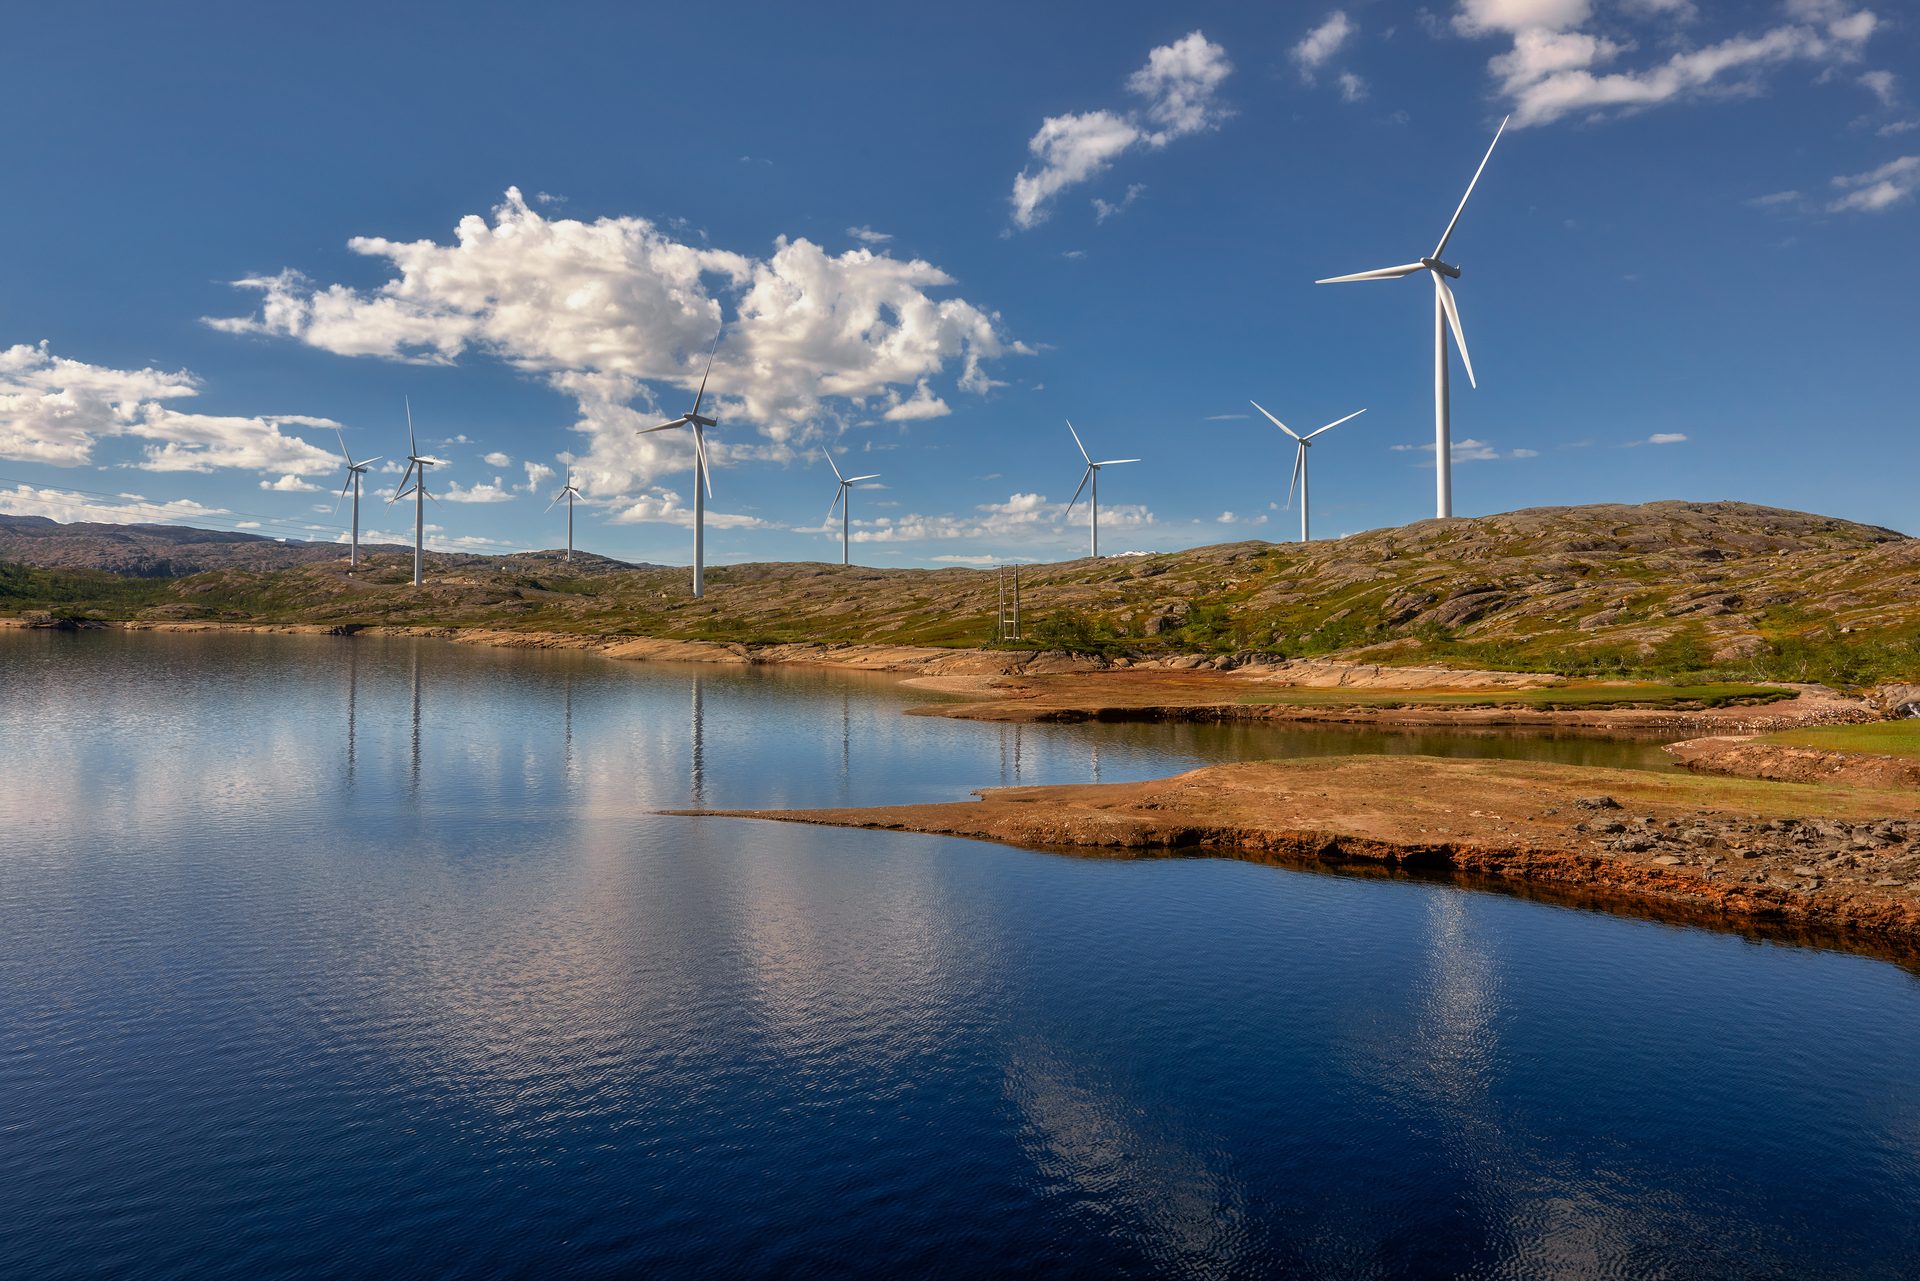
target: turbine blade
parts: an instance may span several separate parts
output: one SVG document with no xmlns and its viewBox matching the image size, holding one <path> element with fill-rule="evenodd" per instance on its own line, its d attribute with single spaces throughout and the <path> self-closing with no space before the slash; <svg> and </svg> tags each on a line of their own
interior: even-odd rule
<svg viewBox="0 0 1920 1281">
<path fill-rule="evenodd" d="M 1137 458 L 1125 458 L 1121 459 L 1114 459 L 1104 460 L 1091 464 L 1096 467 L 1102 467 L 1130 463 L 1136 463 L 1143 460 Z"/>
<path fill-rule="evenodd" d="M 1286 508 L 1290 510 L 1293 497 L 1298 485 L 1306 453 L 1306 446 L 1303 440 L 1296 448 L 1296 457 L 1288 492 Z"/>
<path fill-rule="evenodd" d="M 1067 425 L 1077 447 L 1082 454 L 1084 459 L 1091 465 L 1091 460 L 1069 419 Z"/>
<path fill-rule="evenodd" d="M 1363 409 L 1336 420 L 1308 434 L 1304 439 L 1309 440 L 1368 411 Z"/>
<path fill-rule="evenodd" d="M 1441 257 L 1454 231 L 1462 212 L 1503 133 L 1510 116 L 1502 121 L 1479 166 L 1476 170 L 1452 218 L 1448 224 L 1439 242 L 1431 256 L 1437 260 Z"/>
<path fill-rule="evenodd" d="M 697 415 L 704 396 L 704 390 L 710 375 L 719 339 L 724 329 L 724 325 L 717 333 L 710 348 L 709 358 L 692 412 Z"/>
<path fill-rule="evenodd" d="M 638 434 L 646 434 L 687 425 L 687 420 L 684 416 L 674 420 L 662 423 L 653 427 L 638 429 Z"/>
<path fill-rule="evenodd" d="M 1396 279 L 1409 275 L 1424 268 L 1425 263 L 1413 263 L 1399 266 L 1383 268 L 1316 280 L 1315 284 Z"/>
<path fill-rule="evenodd" d="M 821 452 L 829 463 L 835 475 L 837 480 L 844 482 L 845 478 L 838 471 L 837 465 L 833 461 L 831 453 L 824 449 Z"/>
<path fill-rule="evenodd" d="M 1250 401 L 1256 409 L 1266 417 L 1277 427 L 1296 440 L 1300 439 L 1299 435 L 1288 427 L 1275 416 L 1257 403 Z"/>
<path fill-rule="evenodd" d="M 1477 388 L 1472 364 L 1464 336 L 1457 306 L 1450 288 L 1441 273 L 1433 272 L 1433 278 L 1455 342 L 1459 349 L 1471 387 Z"/>
<path fill-rule="evenodd" d="M 555 495 L 549 505 L 545 512 L 550 512 L 557 504 L 561 498 L 566 496 L 566 491 L 564 490 Z"/>
<path fill-rule="evenodd" d="M 410 409 L 410 397 L 402 397 L 405 407 L 409 438 L 409 456 L 418 454 Z"/>
<path fill-rule="evenodd" d="M 1095 472 L 1090 462 L 1081 479 L 1080 485 L 1076 490 L 1073 497 L 1063 515 L 1071 515 L 1080 495 L 1085 489 L 1089 480 Z"/>
<path fill-rule="evenodd" d="M 342 452 L 350 469 L 354 467 L 354 461 L 344 442 L 344 436 L 340 429 L 336 427 L 336 435 L 338 438 Z"/>
<path fill-rule="evenodd" d="M 381 461 L 384 456 L 372 456 L 372 457 L 360 460 L 355 466 L 357 470 L 363 471 L 374 463 Z"/>
<path fill-rule="evenodd" d="M 851 485 L 860 482 L 879 478 L 880 474 L 876 473 L 846 478 L 846 484 Z"/>
<path fill-rule="evenodd" d="M 704 444 L 704 433 L 696 423 L 693 432 L 700 476 L 699 480 L 704 482 L 707 495 L 711 499 L 713 495 L 710 476 L 710 466 Z"/>
<path fill-rule="evenodd" d="M 829 520 L 838 509 L 842 499 L 846 493 L 846 486 L 844 482 L 836 489 L 836 495 L 824 519 Z"/>
<path fill-rule="evenodd" d="M 391 505 L 406 494 L 408 482 L 416 469 L 416 463 L 410 459 L 409 464 L 396 488 L 394 494 L 387 499 L 387 504 Z"/>
<path fill-rule="evenodd" d="M 350 489 L 352 484 L 352 475 L 350 472 L 348 481 L 336 499 L 335 506 L 333 510 L 333 517 L 337 518 L 342 502 Z"/>
</svg>

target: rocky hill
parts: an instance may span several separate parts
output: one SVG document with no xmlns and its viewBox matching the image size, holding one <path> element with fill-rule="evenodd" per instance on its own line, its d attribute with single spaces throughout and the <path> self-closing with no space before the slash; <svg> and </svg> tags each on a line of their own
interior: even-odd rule
<svg viewBox="0 0 1920 1281">
<path fill-rule="evenodd" d="M 1843 520 L 1737 503 L 1664 503 L 1532 509 L 1477 519 L 1433 520 L 1305 545 L 1244 542 L 1172 553 L 1024 566 L 1021 573 L 1025 639 L 1037 645 L 1100 651 L 1350 655 L 1371 660 L 1607 673 L 1723 670 L 1772 679 L 1826 679 L 1849 683 L 1920 676 L 1920 539 Z M 100 617 L 376 625 L 481 626 L 742 641 L 804 640 L 969 645 L 990 643 L 998 604 L 997 575 L 975 569 L 879 570 L 801 562 L 712 567 L 705 601 L 688 599 L 686 570 L 624 566 L 598 559 L 563 566 L 553 552 L 501 558 L 432 555 L 428 585 L 413 591 L 405 553 L 382 550 L 354 577 L 335 548 L 284 567 L 226 566 L 170 580 L 88 579 L 39 568 L 0 575 L 0 612 L 92 611 Z M 76 554 L 72 562 L 36 557 L 34 566 L 109 567 Z M 0 558 L 14 558 L 19 538 L 0 545 Z"/>
</svg>

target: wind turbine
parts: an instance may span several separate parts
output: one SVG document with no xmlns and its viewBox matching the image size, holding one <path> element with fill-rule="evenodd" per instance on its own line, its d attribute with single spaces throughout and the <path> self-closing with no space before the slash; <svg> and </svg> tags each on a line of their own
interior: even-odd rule
<svg viewBox="0 0 1920 1281">
<path fill-rule="evenodd" d="M 1138 462 L 1142 460 L 1135 458 L 1102 460 L 1097 462 L 1090 458 L 1070 421 L 1068 421 L 1069 430 L 1086 464 L 1086 469 L 1065 514 L 1070 514 L 1082 491 L 1087 489 L 1091 481 L 1090 506 L 1090 556 L 1098 559 L 1098 508 L 1097 479 L 1099 469 L 1106 466 Z"/>
<path fill-rule="evenodd" d="M 1297 485 L 1301 503 L 1300 522 L 1300 542 L 1309 542 L 1308 475 L 1308 451 L 1314 438 L 1366 412 L 1363 408 L 1303 436 L 1299 435 L 1256 402 L 1249 402 L 1276 426 L 1297 442 L 1294 466 L 1288 493 L 1289 506 Z"/>
<path fill-rule="evenodd" d="M 823 453 L 833 470 L 838 482 L 836 497 L 827 514 L 829 521 L 836 508 L 840 509 L 843 519 L 843 567 L 849 564 L 850 489 L 856 483 L 879 478 L 879 473 L 848 478 L 841 475 L 830 454 L 823 449 Z"/>
<path fill-rule="evenodd" d="M 709 355 L 709 361 L 700 386 L 693 409 L 674 419 L 649 428 L 640 429 L 640 435 L 686 426 L 691 427 L 695 446 L 696 462 L 693 582 L 693 596 L 697 599 L 704 595 L 704 519 L 705 499 L 711 496 L 711 483 L 707 456 L 704 445 L 704 429 L 718 425 L 715 418 L 701 416 L 699 412 L 720 335 L 717 333 Z"/>
<path fill-rule="evenodd" d="M 549 505 L 548 512 L 564 497 L 567 501 L 567 549 L 565 559 L 570 564 L 573 547 L 573 532 L 574 500 L 580 492 L 571 484 L 571 472 L 569 464 L 566 474 L 566 479 L 563 489 L 555 494 Z"/>
<path fill-rule="evenodd" d="M 348 471 L 348 477 L 340 496 L 336 501 L 335 516 L 341 502 L 350 490 L 353 498 L 350 551 L 350 571 L 357 567 L 358 555 L 359 513 L 363 476 L 372 463 L 380 461 L 381 456 L 375 456 L 355 463 L 345 445 L 343 433 L 336 429 Z"/>
<path fill-rule="evenodd" d="M 411 493 L 416 499 L 416 542 L 414 562 L 413 585 L 417 587 L 422 584 L 423 572 L 424 500 L 431 496 L 426 487 L 426 468 L 433 465 L 444 465 L 445 460 L 419 454 L 411 420 L 410 399 L 405 403 L 409 438 L 408 466 L 395 493 L 388 501 L 388 506 Z M 406 488 L 410 477 L 413 482 L 412 489 Z"/>
<path fill-rule="evenodd" d="M 1470 385 L 1477 388 L 1457 306 L 1447 280 L 1460 278 L 1461 269 L 1444 261 L 1442 256 L 1467 202 L 1508 122 L 1504 119 L 1432 254 L 1414 263 L 1322 279 L 1314 283 L 1337 283 L 1397 279 L 1425 270 L 1431 275 L 1435 288 L 1434 386 L 1436 423 L 1436 482 L 1437 516 L 1443 518 L 1452 516 L 1449 392 L 1448 329 L 1459 348 Z"/>
</svg>

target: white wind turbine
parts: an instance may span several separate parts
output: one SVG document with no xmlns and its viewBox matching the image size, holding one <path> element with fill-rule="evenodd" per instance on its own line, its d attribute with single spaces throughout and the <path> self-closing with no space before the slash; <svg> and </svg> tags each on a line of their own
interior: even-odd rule
<svg viewBox="0 0 1920 1281">
<path fill-rule="evenodd" d="M 1460 352 L 1470 384 L 1477 388 L 1456 302 L 1446 280 L 1460 278 L 1460 268 L 1441 259 L 1467 202 L 1508 122 L 1504 119 L 1432 254 L 1414 263 L 1322 279 L 1315 283 L 1335 283 L 1397 279 L 1425 270 L 1431 275 L 1435 288 L 1434 378 L 1436 429 L 1437 516 L 1443 518 L 1452 516 L 1448 338 L 1449 327 Z"/>
<path fill-rule="evenodd" d="M 573 547 L 574 501 L 580 493 L 571 481 L 570 464 L 567 468 L 564 487 L 554 495 L 546 512 L 550 513 L 554 506 L 564 497 L 567 502 L 567 547 L 565 561 L 570 564 Z"/>
<path fill-rule="evenodd" d="M 428 492 L 425 479 L 427 466 L 444 465 L 444 460 L 418 453 L 411 416 L 410 399 L 405 403 L 409 440 L 408 465 L 394 494 L 388 501 L 388 506 L 411 493 L 416 498 L 415 547 L 413 586 L 421 586 L 423 579 L 424 500 L 433 496 Z M 413 482 L 411 489 L 407 488 L 410 477 Z"/>
<path fill-rule="evenodd" d="M 1098 470 L 1105 466 L 1139 462 L 1139 458 L 1114 459 L 1095 461 L 1090 458 L 1070 421 L 1067 422 L 1069 429 L 1086 465 L 1086 469 L 1064 515 L 1070 514 L 1080 495 L 1091 483 L 1090 504 L 1090 556 L 1098 559 Z"/>
<path fill-rule="evenodd" d="M 1249 402 L 1276 426 L 1296 441 L 1295 461 L 1288 493 L 1288 502 L 1290 506 L 1296 486 L 1300 497 L 1300 542 L 1310 541 L 1308 495 L 1308 451 L 1314 438 L 1366 412 L 1363 408 L 1303 436 L 1299 435 L 1256 402 Z"/>
<path fill-rule="evenodd" d="M 835 498 L 827 514 L 829 521 L 836 508 L 840 510 L 843 518 L 843 566 L 849 565 L 850 537 L 850 488 L 857 483 L 878 478 L 879 474 L 862 475 L 849 478 L 841 475 L 830 454 L 823 449 L 822 453 L 835 473 L 838 484 Z"/>
<path fill-rule="evenodd" d="M 350 548 L 350 571 L 357 567 L 358 557 L 359 512 L 362 487 L 362 478 L 372 463 L 380 461 L 381 455 L 355 462 L 345 444 L 343 433 L 336 429 L 348 471 L 348 477 L 340 496 L 336 501 L 335 516 L 341 502 L 350 491 L 353 499 Z"/>
<path fill-rule="evenodd" d="M 704 593 L 704 514 L 706 498 L 711 496 L 710 473 L 704 443 L 704 429 L 718 425 L 716 419 L 701 416 L 699 412 L 720 335 L 716 334 L 693 410 L 674 419 L 649 428 L 640 429 L 640 435 L 686 426 L 692 429 L 696 457 L 693 583 L 693 596 L 700 599 Z"/>
</svg>

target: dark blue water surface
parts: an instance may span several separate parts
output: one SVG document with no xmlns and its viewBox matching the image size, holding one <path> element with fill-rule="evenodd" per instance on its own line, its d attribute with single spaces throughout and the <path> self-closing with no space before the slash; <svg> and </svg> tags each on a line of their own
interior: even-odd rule
<svg viewBox="0 0 1920 1281">
<path fill-rule="evenodd" d="M 1219 860 L 1098 861 L 920 836 L 655 816 L 658 807 L 834 804 L 963 797 L 974 785 L 1149 777 L 1213 760 L 1317 750 L 1482 751 L 1614 762 L 1652 759 L 1636 745 L 1141 726 L 1009 727 L 900 715 L 919 695 L 886 680 L 828 672 L 692 669 L 374 639 L 0 634 L 0 1272 L 19 1277 L 971 1276 L 975 1275 L 1895 1277 L 1920 1272 L 1920 982 L 1895 965 L 1412 881 L 1351 878 Z"/>
</svg>

